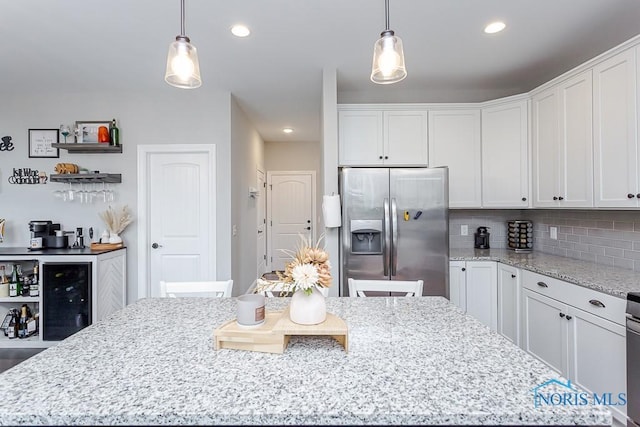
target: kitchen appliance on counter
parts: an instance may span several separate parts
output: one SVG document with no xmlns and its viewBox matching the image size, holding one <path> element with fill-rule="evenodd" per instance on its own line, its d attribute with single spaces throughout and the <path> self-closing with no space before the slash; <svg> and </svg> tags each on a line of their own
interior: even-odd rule
<svg viewBox="0 0 640 427">
<path fill-rule="evenodd" d="M 474 234 L 474 248 L 479 249 L 490 249 L 490 234 L 488 231 L 489 227 L 480 226 Z"/>
<path fill-rule="evenodd" d="M 627 315 L 626 324 L 626 352 L 627 374 L 627 415 L 628 419 L 627 424 L 628 427 L 640 427 L 640 292 L 629 292 L 627 295 L 627 307 L 626 311 Z"/>
<path fill-rule="evenodd" d="M 533 248 L 533 223 L 528 220 L 511 220 L 507 222 L 508 248 L 517 252 L 531 252 Z"/>
<path fill-rule="evenodd" d="M 68 248 L 68 238 L 61 229 L 59 224 L 55 224 L 48 220 L 34 220 L 29 222 L 29 229 L 31 233 L 31 240 L 30 249 L 62 248 Z"/>
<path fill-rule="evenodd" d="M 448 223 L 448 168 L 361 168 L 343 167 L 340 172 L 340 191 L 342 202 L 341 262 L 342 266 L 341 295 L 348 296 L 348 278 L 379 280 L 424 280 L 423 295 L 448 296 L 449 246 Z"/>
</svg>

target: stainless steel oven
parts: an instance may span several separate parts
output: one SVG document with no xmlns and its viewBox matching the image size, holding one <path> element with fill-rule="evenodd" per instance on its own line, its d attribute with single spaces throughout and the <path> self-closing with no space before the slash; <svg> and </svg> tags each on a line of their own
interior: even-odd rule
<svg viewBox="0 0 640 427">
<path fill-rule="evenodd" d="M 627 339 L 627 415 L 628 419 L 627 424 L 628 427 L 640 427 L 640 293 L 633 292 L 627 295 L 627 327 L 626 331 Z"/>
</svg>

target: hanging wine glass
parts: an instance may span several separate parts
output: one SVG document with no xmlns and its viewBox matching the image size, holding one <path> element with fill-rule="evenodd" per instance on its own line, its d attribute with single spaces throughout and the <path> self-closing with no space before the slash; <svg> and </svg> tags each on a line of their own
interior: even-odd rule
<svg viewBox="0 0 640 427">
<path fill-rule="evenodd" d="M 64 142 L 66 145 L 67 141 L 67 136 L 69 136 L 71 132 L 70 128 L 68 125 L 64 125 L 64 124 L 60 126 L 60 132 L 63 137 L 64 137 Z"/>
</svg>

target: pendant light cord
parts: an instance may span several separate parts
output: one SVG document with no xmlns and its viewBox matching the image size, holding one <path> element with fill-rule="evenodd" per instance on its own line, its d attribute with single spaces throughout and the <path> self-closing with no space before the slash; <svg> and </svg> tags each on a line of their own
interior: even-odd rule
<svg viewBox="0 0 640 427">
<path fill-rule="evenodd" d="M 388 31 L 390 30 L 389 19 L 389 0 L 385 0 L 385 27 L 386 31 Z"/>
<path fill-rule="evenodd" d="M 185 36 L 185 1 L 183 0 L 181 0 L 181 31 L 180 35 L 182 36 Z M 385 0 L 387 1 L 389 0 Z"/>
</svg>

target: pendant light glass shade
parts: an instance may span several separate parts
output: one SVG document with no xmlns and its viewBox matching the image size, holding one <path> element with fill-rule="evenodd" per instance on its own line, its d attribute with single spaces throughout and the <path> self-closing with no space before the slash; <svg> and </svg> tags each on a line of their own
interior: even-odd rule
<svg viewBox="0 0 640 427">
<path fill-rule="evenodd" d="M 388 30 L 381 33 L 381 38 L 377 40 L 374 46 L 374 51 L 371 77 L 371 81 L 378 84 L 390 84 L 403 80 L 407 75 L 404 58 L 403 48 L 401 39 L 394 35 L 394 31 Z"/>
<path fill-rule="evenodd" d="M 196 48 L 190 42 L 189 38 L 185 36 L 177 36 L 175 41 L 170 44 L 167 59 L 165 81 L 170 85 L 181 88 L 196 88 L 200 87 L 202 83 L 200 73 L 198 57 Z"/>
<path fill-rule="evenodd" d="M 185 17 L 184 8 L 184 0 L 181 0 L 181 31 L 180 35 L 176 36 L 176 40 L 170 44 L 167 59 L 165 77 L 165 81 L 169 84 L 175 87 L 189 89 L 201 87 L 202 82 L 200 74 L 199 63 L 196 48 L 190 43 L 190 39 L 185 35 L 184 26 Z"/>
</svg>

